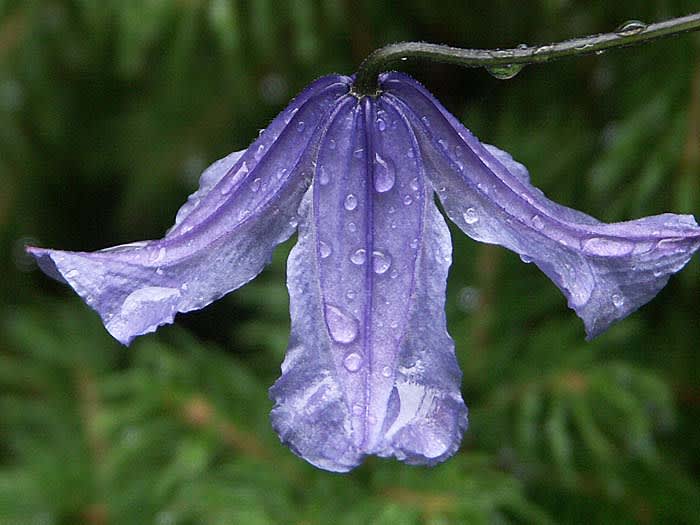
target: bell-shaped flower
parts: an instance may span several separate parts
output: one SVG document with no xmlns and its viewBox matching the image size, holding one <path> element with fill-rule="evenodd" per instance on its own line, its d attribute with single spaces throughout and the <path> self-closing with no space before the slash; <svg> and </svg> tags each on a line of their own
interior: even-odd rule
<svg viewBox="0 0 700 525">
<path fill-rule="evenodd" d="M 700 247 L 700 229 L 692 216 L 665 214 L 611 225 L 550 201 L 530 183 L 526 168 L 495 147 L 482 144 L 415 81 L 400 73 L 382 74 L 378 96 L 355 96 L 351 77 L 327 76 L 313 83 L 282 112 L 247 150 L 232 154 L 209 167 L 163 239 L 124 245 L 91 253 L 28 248 L 46 273 L 69 284 L 100 316 L 109 333 L 124 344 L 173 320 L 176 313 L 199 309 L 253 279 L 269 261 L 274 248 L 298 230 L 298 241 L 289 258 L 288 271 L 292 332 L 281 376 L 270 391 L 273 401 L 272 422 L 282 441 L 310 463 L 332 471 L 350 471 L 368 455 L 393 456 L 408 463 L 434 465 L 456 452 L 467 424 L 467 411 L 460 394 L 460 373 L 444 317 L 445 287 L 451 259 L 450 235 L 433 197 L 437 194 L 448 217 L 473 239 L 504 246 L 537 265 L 565 295 L 571 308 L 582 318 L 590 338 L 650 300 Z"/>
</svg>

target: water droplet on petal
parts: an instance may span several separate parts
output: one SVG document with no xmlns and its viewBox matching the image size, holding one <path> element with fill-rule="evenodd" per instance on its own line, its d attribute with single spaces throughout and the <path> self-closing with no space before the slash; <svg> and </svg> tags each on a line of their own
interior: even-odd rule
<svg viewBox="0 0 700 525">
<path fill-rule="evenodd" d="M 378 118 L 376 122 L 378 130 L 381 132 L 385 131 L 386 129 L 386 124 L 384 120 L 382 118 Z"/>
<path fill-rule="evenodd" d="M 423 116 L 422 118 L 421 116 L 421 120 L 426 127 L 430 127 L 430 121 L 428 117 L 427 116 Z"/>
<path fill-rule="evenodd" d="M 305 125 L 304 121 L 299 121 L 297 124 L 297 131 L 301 132 L 304 130 L 305 126 Z"/>
<path fill-rule="evenodd" d="M 376 191 L 380 193 L 386 192 L 392 189 L 395 183 L 395 169 L 391 160 L 383 159 L 377 152 L 375 155 L 375 165 L 376 167 L 374 175 L 374 186 Z"/>
<path fill-rule="evenodd" d="M 544 223 L 542 219 L 542 218 L 537 215 L 534 215 L 531 219 L 533 226 L 539 230 L 542 230 L 544 227 Z"/>
<path fill-rule="evenodd" d="M 324 259 L 329 257 L 332 253 L 332 249 L 330 245 L 323 241 L 319 241 L 319 251 L 320 257 Z"/>
<path fill-rule="evenodd" d="M 522 64 L 506 64 L 504 65 L 488 66 L 484 69 L 494 77 L 501 80 L 505 80 L 510 79 L 514 77 L 523 69 L 524 65 Z"/>
<path fill-rule="evenodd" d="M 260 179 L 262 178 L 256 178 L 251 182 L 250 187 L 251 191 L 255 193 L 256 192 L 260 189 L 262 180 Z"/>
<path fill-rule="evenodd" d="M 653 272 L 653 276 L 658 278 L 659 277 L 664 273 L 663 271 L 659 269 L 655 269 Z"/>
<path fill-rule="evenodd" d="M 71 279 L 79 276 L 80 274 L 78 270 L 74 269 L 71 270 L 65 273 L 65 276 L 66 278 Z"/>
<path fill-rule="evenodd" d="M 354 157 L 359 159 L 363 157 L 364 153 L 364 149 L 362 148 L 357 148 L 353 153 Z"/>
<path fill-rule="evenodd" d="M 414 158 L 415 155 L 414 152 L 413 148 L 409 148 L 406 153 L 406 156 L 409 158 Z"/>
<path fill-rule="evenodd" d="M 153 251 L 150 255 L 149 260 L 152 262 L 157 262 L 161 261 L 165 258 L 166 254 L 166 248 L 162 247 L 156 251 Z"/>
<path fill-rule="evenodd" d="M 391 377 L 392 373 L 392 369 L 390 367 L 386 366 L 382 368 L 382 376 L 386 378 L 387 378 Z"/>
<path fill-rule="evenodd" d="M 634 244 L 629 241 L 621 239 L 613 239 L 609 238 L 593 237 L 583 242 L 582 247 L 583 251 L 589 254 L 601 256 L 623 256 L 631 253 L 634 248 Z"/>
<path fill-rule="evenodd" d="M 398 277 L 399 273 L 399 271 L 395 268 L 391 271 L 390 275 L 391 279 L 394 279 Z"/>
<path fill-rule="evenodd" d="M 248 167 L 246 162 L 244 161 L 237 171 L 233 176 L 228 176 L 223 178 L 220 184 L 220 193 L 224 195 L 228 194 L 238 182 L 241 178 L 245 176 L 249 171 Z"/>
<path fill-rule="evenodd" d="M 448 149 L 448 145 L 447 141 L 443 138 L 439 138 L 441 139 L 438 139 L 438 143 L 444 151 Z"/>
<path fill-rule="evenodd" d="M 354 233 L 357 231 L 357 227 L 355 223 L 353 222 L 349 222 L 347 226 L 349 232 Z"/>
<path fill-rule="evenodd" d="M 361 248 L 355 251 L 350 257 L 351 262 L 356 265 L 361 265 L 365 263 L 366 259 L 366 250 Z"/>
<path fill-rule="evenodd" d="M 419 242 L 417 238 L 413 238 L 409 243 L 409 246 L 413 249 L 414 249 L 418 246 L 418 242 Z"/>
<path fill-rule="evenodd" d="M 614 294 L 612 295 L 612 299 L 613 305 L 617 308 L 621 308 L 624 304 L 624 298 L 619 294 Z"/>
<path fill-rule="evenodd" d="M 463 217 L 465 222 L 470 225 L 475 223 L 478 222 L 479 218 L 477 213 L 475 209 L 470 207 L 464 212 Z"/>
<path fill-rule="evenodd" d="M 350 343 L 355 340 L 358 334 L 358 322 L 354 317 L 334 305 L 325 304 L 325 314 L 327 326 L 331 337 L 335 342 L 346 344 Z"/>
<path fill-rule="evenodd" d="M 328 144 L 329 148 L 329 149 L 334 150 L 336 147 L 336 142 L 334 139 L 330 139 Z"/>
<path fill-rule="evenodd" d="M 353 352 L 348 354 L 345 358 L 343 362 L 344 366 L 347 370 L 351 372 L 355 372 L 359 370 L 361 366 L 362 362 L 362 357 L 357 353 Z"/>
<path fill-rule="evenodd" d="M 280 168 L 277 172 L 277 177 L 278 179 L 282 179 L 286 174 L 288 170 L 285 168 Z"/>
<path fill-rule="evenodd" d="M 256 159 L 260 159 L 261 158 L 263 154 L 265 149 L 265 145 L 264 144 L 260 144 L 257 149 L 255 155 Z"/>
<path fill-rule="evenodd" d="M 330 174 L 328 170 L 323 167 L 319 169 L 319 181 L 320 185 L 327 185 L 330 181 Z"/>
<path fill-rule="evenodd" d="M 357 294 L 356 293 L 355 291 L 350 289 L 346 291 L 346 298 L 351 301 L 355 299 Z"/>
<path fill-rule="evenodd" d="M 417 177 L 415 177 L 411 180 L 410 184 L 410 188 L 415 191 L 417 191 L 419 188 L 419 182 Z"/>
<path fill-rule="evenodd" d="M 380 275 L 386 273 L 389 269 L 392 263 L 392 259 L 390 255 L 385 253 L 381 251 L 373 251 L 373 269 L 376 274 Z"/>
<path fill-rule="evenodd" d="M 626 37 L 635 35 L 640 33 L 647 28 L 647 24 L 641 21 L 637 20 L 629 20 L 620 25 L 614 32 L 620 36 Z"/>
<path fill-rule="evenodd" d="M 355 195 L 351 193 L 349 193 L 346 197 L 344 202 L 344 206 L 346 210 L 351 211 L 355 209 L 356 209 L 358 203 L 357 199 Z"/>
<path fill-rule="evenodd" d="M 532 258 L 529 257 L 521 253 L 520 258 L 524 263 L 528 264 L 532 262 Z"/>
<path fill-rule="evenodd" d="M 411 205 L 413 201 L 413 198 L 408 194 L 406 194 L 403 199 L 404 206 L 405 205 Z"/>
</svg>

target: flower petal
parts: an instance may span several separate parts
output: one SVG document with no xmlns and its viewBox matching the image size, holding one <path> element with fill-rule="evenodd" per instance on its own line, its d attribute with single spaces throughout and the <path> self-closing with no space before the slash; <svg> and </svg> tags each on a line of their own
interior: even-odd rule
<svg viewBox="0 0 700 525">
<path fill-rule="evenodd" d="M 412 121 L 431 166 L 429 174 L 448 216 L 469 236 L 479 241 L 502 245 L 520 254 L 525 261 L 535 263 L 565 294 L 569 304 L 584 321 L 588 337 L 594 337 L 653 298 L 667 282 L 670 275 L 680 270 L 700 247 L 700 229 L 692 216 L 665 214 L 621 223 L 605 224 L 583 213 L 552 202 L 530 184 L 526 169 L 503 151 L 482 144 L 448 112 L 419 84 L 405 75 L 393 73 L 383 77 L 383 88 L 410 112 Z"/>
<path fill-rule="evenodd" d="M 99 313 L 108 331 L 122 343 L 127 344 L 136 336 L 153 331 L 160 325 L 172 322 L 175 314 L 201 308 L 254 278 L 269 260 L 275 246 L 289 237 L 297 227 L 296 211 L 310 181 L 314 148 L 309 148 L 325 126 L 327 115 L 348 92 L 350 79 L 331 75 L 315 82 L 282 112 L 244 153 L 234 153 L 214 164 L 204 172 L 199 189 L 178 212 L 175 224 L 161 240 L 139 242 L 90 253 L 28 248 L 46 273 L 67 283 L 92 307 Z"/>
<path fill-rule="evenodd" d="M 432 199 L 432 189 L 426 186 L 418 146 L 401 114 L 381 99 L 364 98 L 345 107 L 332 122 L 321 144 L 313 186 L 305 202 L 298 243 L 292 251 L 288 265 L 288 284 L 291 302 L 292 334 L 280 378 L 271 390 L 273 425 L 285 443 L 310 463 L 331 471 L 347 471 L 359 464 L 365 455 L 394 456 L 409 463 L 430 465 L 444 460 L 456 451 L 467 423 L 466 410 L 459 389 L 461 375 L 454 354 L 454 343 L 447 333 L 444 308 L 446 279 L 451 257 L 450 234 Z"/>
</svg>

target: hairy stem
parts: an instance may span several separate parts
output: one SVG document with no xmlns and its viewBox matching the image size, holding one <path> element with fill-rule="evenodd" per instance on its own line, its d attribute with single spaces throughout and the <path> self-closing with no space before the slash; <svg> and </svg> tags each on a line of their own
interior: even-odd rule
<svg viewBox="0 0 700 525">
<path fill-rule="evenodd" d="M 396 66 L 396 64 L 409 59 L 418 59 L 449 63 L 466 67 L 484 67 L 492 70 L 497 77 L 509 78 L 518 72 L 524 65 L 547 62 L 557 59 L 602 52 L 611 49 L 639 44 L 662 38 L 700 29 L 700 12 L 693 14 L 648 25 L 637 21 L 631 21 L 624 24 L 614 32 L 587 36 L 550 44 L 538 46 L 521 45 L 511 49 L 466 49 L 421 42 L 404 42 L 391 44 L 375 51 L 364 60 L 358 69 L 353 90 L 359 96 L 370 95 L 374 96 L 379 92 L 378 77 L 380 73 Z"/>
</svg>

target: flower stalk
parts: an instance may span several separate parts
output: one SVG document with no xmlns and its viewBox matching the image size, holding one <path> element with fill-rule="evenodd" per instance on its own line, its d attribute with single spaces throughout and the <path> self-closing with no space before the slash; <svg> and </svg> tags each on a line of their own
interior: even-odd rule
<svg viewBox="0 0 700 525">
<path fill-rule="evenodd" d="M 512 78 L 526 65 L 531 64 L 549 62 L 557 59 L 592 54 L 599 54 L 608 50 L 645 43 L 650 41 L 700 29 L 700 12 L 685 16 L 651 24 L 647 24 L 635 20 L 624 23 L 613 32 L 580 37 L 556 43 L 534 46 L 522 45 L 509 49 L 467 49 L 422 42 L 403 42 L 391 44 L 374 51 L 361 64 L 357 72 L 353 90 L 356 95 L 361 96 L 369 95 L 375 96 L 379 93 L 378 74 L 393 68 L 403 61 L 417 59 L 454 64 L 465 67 L 484 67 L 495 76 L 503 79 Z"/>
</svg>

